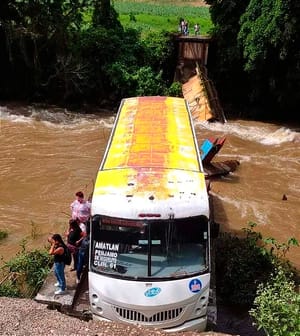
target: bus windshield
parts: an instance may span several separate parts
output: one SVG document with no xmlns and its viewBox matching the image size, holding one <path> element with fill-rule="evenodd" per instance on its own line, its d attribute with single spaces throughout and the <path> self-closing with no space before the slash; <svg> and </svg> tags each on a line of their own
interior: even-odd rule
<svg viewBox="0 0 300 336">
<path fill-rule="evenodd" d="M 208 219 L 204 216 L 200 216 L 181 219 L 174 219 L 171 215 L 169 220 L 153 219 L 145 220 L 127 220 L 96 215 L 92 219 L 91 252 L 91 263 L 90 267 L 91 271 L 106 275 L 133 279 L 176 278 L 182 278 L 202 273 L 207 271 L 209 261 L 208 258 Z"/>
</svg>

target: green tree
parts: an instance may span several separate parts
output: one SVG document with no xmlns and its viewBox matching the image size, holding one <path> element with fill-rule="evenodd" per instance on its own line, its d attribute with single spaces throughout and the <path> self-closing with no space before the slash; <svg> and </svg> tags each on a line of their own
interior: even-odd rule
<svg viewBox="0 0 300 336">
<path fill-rule="evenodd" d="M 145 38 L 141 40 L 139 31 L 128 29 L 123 34 L 119 34 L 119 40 L 115 49 L 114 56 L 109 58 L 111 61 L 105 68 L 108 81 L 112 86 L 113 91 L 116 97 L 121 98 L 125 96 L 154 95 L 163 95 L 166 89 L 167 83 L 171 73 L 173 49 L 170 35 L 163 32 L 160 34 L 150 34 Z"/>
<path fill-rule="evenodd" d="M 142 64 L 144 50 L 139 41 L 139 36 L 138 32 L 131 30 L 124 31 L 118 28 L 114 29 L 108 29 L 101 27 L 92 27 L 84 32 L 78 42 L 78 46 L 81 51 L 81 57 L 89 64 L 91 69 L 89 83 L 91 84 L 89 91 L 85 91 L 86 95 L 90 97 L 94 96 L 98 98 L 110 97 L 114 100 L 117 100 L 132 93 L 133 84 L 130 82 L 129 78 Z"/>
<path fill-rule="evenodd" d="M 159 33 L 150 33 L 146 35 L 142 41 L 145 50 L 145 54 L 144 59 L 145 63 L 156 69 L 160 69 L 161 70 L 165 63 L 170 61 L 170 57 L 172 56 L 173 50 L 173 44 L 171 41 L 171 35 L 167 32 L 163 31 Z"/>
<path fill-rule="evenodd" d="M 57 0 L 11 0 L 2 5 L 5 11 L 1 11 L 0 24 L 0 32 L 5 42 L 5 46 L 4 51 L 1 55 L 1 59 L 6 67 L 4 74 L 3 84 L 0 88 L 0 94 L 4 94 L 9 91 L 16 98 L 32 96 L 35 92 L 47 92 L 52 87 L 64 89 L 69 86 L 64 83 L 60 84 L 63 79 L 67 81 L 69 70 L 64 66 L 70 64 L 67 61 L 70 57 L 72 43 L 80 31 L 82 23 L 82 12 L 89 5 L 90 1 L 78 0 L 69 1 Z M 51 84 L 57 79 L 56 85 Z"/>
<path fill-rule="evenodd" d="M 245 12 L 241 17 L 241 27 L 238 38 L 243 48 L 243 55 L 246 60 L 245 69 L 249 71 L 255 69 L 259 63 L 263 64 L 268 56 L 271 48 L 281 47 L 282 29 L 283 31 L 284 20 L 286 9 L 281 0 L 276 0 L 271 2 L 267 0 L 251 0 Z"/>
<path fill-rule="evenodd" d="M 299 119 L 297 114 L 300 101 L 300 2 L 292 0 L 248 0 L 244 1 L 232 0 L 207 0 L 206 2 L 211 5 L 210 10 L 212 20 L 215 26 L 212 32 L 213 40 L 210 48 L 209 67 L 210 74 L 215 81 L 222 100 L 234 106 L 237 111 L 254 118 L 291 119 Z M 247 110 L 243 107 L 247 105 Z"/>
<path fill-rule="evenodd" d="M 174 70 L 176 66 L 177 55 L 175 53 L 173 38 L 171 34 L 165 31 L 162 31 L 158 33 L 151 33 L 147 34 L 141 42 L 144 48 L 144 62 L 145 66 L 150 66 L 154 72 L 158 73 L 161 72 L 161 76 L 167 84 L 171 85 L 174 77 Z"/>
<path fill-rule="evenodd" d="M 93 18 L 93 23 L 94 27 L 102 26 L 103 27 L 110 28 L 114 28 L 121 27 L 120 23 L 118 19 L 118 16 L 115 10 L 111 5 L 109 0 L 94 0 L 93 7 L 94 7 Z"/>
<path fill-rule="evenodd" d="M 272 1 L 264 0 L 251 0 L 245 12 L 241 17 L 241 28 L 238 37 L 239 42 L 243 50 L 243 54 L 245 61 L 245 70 L 250 74 L 252 93 L 252 99 L 262 102 L 266 101 L 269 106 L 274 107 L 277 105 L 284 110 L 285 116 L 289 110 L 295 111 L 298 107 L 300 102 L 299 91 L 300 93 L 300 5 L 298 1 L 288 0 L 276 0 Z"/>
<path fill-rule="evenodd" d="M 250 0 L 241 1 L 239 0 L 205 0 L 210 6 L 210 11 L 211 17 L 214 27 L 211 32 L 212 38 L 209 51 L 208 66 L 210 76 L 214 81 L 218 89 L 219 95 L 223 102 L 233 102 L 237 105 L 244 104 L 247 96 L 248 86 L 247 75 L 243 70 L 243 63 L 242 50 L 239 45 L 237 37 L 240 29 L 240 25 L 239 21 L 241 16 L 245 11 Z"/>
</svg>

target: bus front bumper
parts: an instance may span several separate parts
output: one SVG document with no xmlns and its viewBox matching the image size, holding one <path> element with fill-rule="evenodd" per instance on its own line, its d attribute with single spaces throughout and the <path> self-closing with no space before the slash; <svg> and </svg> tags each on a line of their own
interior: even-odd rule
<svg viewBox="0 0 300 336">
<path fill-rule="evenodd" d="M 184 324 L 177 326 L 176 326 L 169 328 L 163 329 L 164 331 L 169 332 L 175 332 L 192 331 L 196 331 L 201 332 L 205 331 L 207 324 L 207 316 L 204 316 L 190 321 L 186 321 Z"/>
<path fill-rule="evenodd" d="M 205 331 L 207 324 L 207 316 L 205 316 L 189 321 L 188 321 L 181 325 L 168 328 L 160 328 L 164 331 L 169 333 L 174 332 L 192 331 L 196 331 L 200 332 Z M 107 319 L 96 314 L 93 314 L 93 319 L 102 321 L 111 322 L 113 323 L 114 321 Z M 141 324 L 129 323 L 125 323 L 134 326 L 138 325 L 142 327 L 144 326 Z M 152 327 L 147 324 L 143 327 L 147 328 Z M 157 326 L 154 327 L 157 328 Z M 119 320 L 118 323 L 120 322 Z"/>
</svg>

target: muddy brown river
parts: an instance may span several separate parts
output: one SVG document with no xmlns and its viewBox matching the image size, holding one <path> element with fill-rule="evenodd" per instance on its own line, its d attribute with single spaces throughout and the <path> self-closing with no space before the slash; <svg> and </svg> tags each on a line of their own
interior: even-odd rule
<svg viewBox="0 0 300 336">
<path fill-rule="evenodd" d="M 63 233 L 66 228 L 70 212 L 69 205 L 73 201 L 75 192 L 81 190 L 87 195 L 92 192 L 94 180 L 114 121 L 114 112 L 74 114 L 70 111 L 53 107 L 48 109 L 29 106 L 2 106 L 0 108 L 0 136 L 1 140 L 0 173 L 1 194 L 0 199 L 0 230 L 8 231 L 8 237 L 0 242 L 0 254 L 5 261 L 15 255 L 20 249 L 20 245 L 25 241 L 28 248 L 45 246 L 47 237 L 51 233 Z M 208 137 L 226 136 L 225 145 L 214 160 L 218 161 L 232 159 L 240 160 L 240 165 L 235 173 L 212 182 L 211 192 L 214 200 L 214 215 L 222 230 L 240 233 L 249 221 L 257 223 L 257 229 L 266 237 L 272 237 L 281 242 L 286 242 L 290 237 L 294 237 L 300 242 L 300 131 L 295 126 L 239 120 L 230 120 L 225 124 L 196 123 L 196 131 L 199 144 Z M 287 256 L 296 267 L 300 270 L 300 247 L 292 247 Z M 287 199 L 282 200 L 284 194 Z"/>
</svg>

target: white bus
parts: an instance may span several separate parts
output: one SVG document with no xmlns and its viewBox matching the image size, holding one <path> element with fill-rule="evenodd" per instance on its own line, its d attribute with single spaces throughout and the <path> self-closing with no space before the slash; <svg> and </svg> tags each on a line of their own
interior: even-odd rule
<svg viewBox="0 0 300 336">
<path fill-rule="evenodd" d="M 186 100 L 179 98 L 154 96 L 127 98 L 122 100 L 108 144 L 96 179 L 91 208 L 92 213 L 89 276 L 89 296 L 93 317 L 97 319 L 142 325 L 148 327 L 162 328 L 166 331 L 206 330 L 210 283 L 210 231 L 208 195 L 201 161 L 190 112 Z"/>
</svg>

